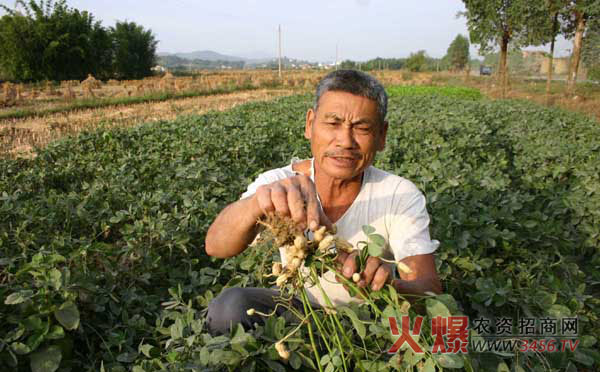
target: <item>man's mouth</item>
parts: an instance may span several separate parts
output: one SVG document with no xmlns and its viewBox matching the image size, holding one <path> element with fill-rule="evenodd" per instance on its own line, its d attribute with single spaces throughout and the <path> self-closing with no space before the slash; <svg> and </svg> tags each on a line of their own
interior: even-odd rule
<svg viewBox="0 0 600 372">
<path fill-rule="evenodd" d="M 335 164 L 341 167 L 353 167 L 358 160 L 358 157 L 352 156 L 347 156 L 334 155 L 328 157 L 333 160 Z"/>
</svg>

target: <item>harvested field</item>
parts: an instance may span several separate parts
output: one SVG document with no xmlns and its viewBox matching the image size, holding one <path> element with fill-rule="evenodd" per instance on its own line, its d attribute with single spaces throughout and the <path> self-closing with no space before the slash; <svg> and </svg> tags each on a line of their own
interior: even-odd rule
<svg viewBox="0 0 600 372">
<path fill-rule="evenodd" d="M 262 89 L 209 96 L 197 97 L 159 102 L 85 110 L 53 114 L 48 116 L 0 121 L 0 156 L 19 157 L 30 157 L 34 155 L 34 148 L 44 146 L 50 142 L 67 135 L 71 135 L 100 127 L 117 127 L 130 126 L 146 122 L 153 122 L 165 120 L 172 120 L 180 115 L 201 114 L 211 110 L 222 111 L 250 101 L 265 101 L 273 98 L 295 94 L 292 89 Z"/>
</svg>

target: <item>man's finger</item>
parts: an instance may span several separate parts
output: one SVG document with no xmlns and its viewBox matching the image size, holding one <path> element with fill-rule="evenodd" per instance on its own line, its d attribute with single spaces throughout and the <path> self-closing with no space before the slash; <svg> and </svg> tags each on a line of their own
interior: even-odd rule
<svg viewBox="0 0 600 372">
<path fill-rule="evenodd" d="M 357 264 L 356 259 L 358 252 L 354 252 L 350 254 L 349 254 L 345 261 L 344 261 L 342 274 L 347 278 L 351 278 L 353 274 L 357 271 Z"/>
<path fill-rule="evenodd" d="M 358 283 L 359 287 L 363 288 L 371 284 L 376 272 L 381 265 L 381 261 L 376 257 L 370 256 L 367 260 L 365 269 L 361 275 L 361 279 Z"/>
<path fill-rule="evenodd" d="M 307 224 L 304 201 L 303 197 L 300 191 L 297 186 L 293 185 L 287 189 L 287 199 L 288 205 L 292 219 L 296 222 L 301 230 L 305 229 Z"/>
<path fill-rule="evenodd" d="M 348 253 L 342 251 L 338 251 L 337 254 L 336 260 L 339 264 L 343 265 L 348 256 Z"/>
<path fill-rule="evenodd" d="M 276 211 L 282 215 L 289 216 L 290 212 L 287 199 L 287 195 L 286 191 L 284 187 L 276 183 L 271 188 L 271 199 Z"/>
<path fill-rule="evenodd" d="M 256 193 L 258 205 L 261 210 L 264 214 L 275 212 L 275 207 L 272 202 L 271 193 L 271 189 L 268 187 L 259 188 Z"/>
<path fill-rule="evenodd" d="M 322 224 L 321 219 L 319 202 L 318 201 L 316 188 L 314 184 L 311 180 L 306 178 L 301 178 L 301 184 L 302 192 L 306 201 L 307 225 L 311 230 L 315 231 Z"/>
<path fill-rule="evenodd" d="M 371 286 L 372 290 L 377 291 L 383 288 L 383 287 L 386 283 L 390 277 L 390 270 L 388 266 L 386 265 L 380 265 L 375 275 L 371 284 Z"/>
</svg>

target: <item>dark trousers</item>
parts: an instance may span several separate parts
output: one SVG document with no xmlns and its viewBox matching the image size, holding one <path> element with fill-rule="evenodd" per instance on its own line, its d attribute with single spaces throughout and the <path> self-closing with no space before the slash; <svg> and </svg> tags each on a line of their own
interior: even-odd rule
<svg viewBox="0 0 600 372">
<path fill-rule="evenodd" d="M 286 308 L 283 306 L 276 306 L 276 300 L 279 295 L 279 291 L 274 289 L 249 287 L 245 288 L 232 287 L 224 290 L 215 298 L 211 302 L 208 307 L 207 320 L 207 326 L 209 331 L 212 335 L 225 334 L 229 333 L 231 329 L 240 324 L 246 329 L 252 328 L 255 323 L 264 324 L 265 317 L 255 314 L 251 316 L 247 314 L 247 310 L 252 308 L 265 314 L 270 313 L 275 309 L 277 317 L 285 314 Z M 291 305 L 303 313 L 303 306 L 301 301 L 293 298 Z"/>
</svg>

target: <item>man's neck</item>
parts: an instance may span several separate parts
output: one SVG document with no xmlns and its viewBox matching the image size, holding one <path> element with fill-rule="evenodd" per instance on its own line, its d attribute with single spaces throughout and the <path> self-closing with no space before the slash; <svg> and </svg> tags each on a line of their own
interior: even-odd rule
<svg viewBox="0 0 600 372">
<path fill-rule="evenodd" d="M 347 180 L 336 179 L 328 176 L 323 172 L 318 170 L 318 165 L 315 164 L 315 172 L 314 179 L 317 191 L 324 211 L 328 218 L 334 223 L 341 218 L 357 197 L 360 191 L 362 184 L 362 179 L 364 172 L 353 179 Z M 306 160 L 293 164 L 293 170 L 304 174 L 310 176 L 311 172 L 310 168 L 311 164 L 310 160 Z"/>
</svg>

